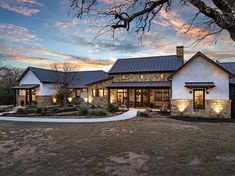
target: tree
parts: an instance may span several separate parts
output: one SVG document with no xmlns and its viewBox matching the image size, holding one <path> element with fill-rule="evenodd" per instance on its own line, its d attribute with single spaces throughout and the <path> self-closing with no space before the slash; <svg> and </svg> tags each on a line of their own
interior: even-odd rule
<svg viewBox="0 0 235 176">
<path fill-rule="evenodd" d="M 59 85 L 59 89 L 57 93 L 61 95 L 59 96 L 63 99 L 64 105 L 64 107 L 67 107 L 67 99 L 71 93 L 70 88 L 70 87 L 76 78 L 76 75 L 73 68 L 71 64 L 67 63 L 60 64 L 56 63 L 55 63 L 51 65 L 52 68 L 55 72 L 55 78 Z M 61 72 L 60 70 L 61 68 Z"/>
<path fill-rule="evenodd" d="M 79 19 L 84 15 L 89 15 L 89 17 L 95 16 L 95 18 L 106 18 L 110 19 L 108 24 L 104 26 L 100 32 L 102 34 L 109 31 L 115 32 L 115 30 L 120 29 L 125 29 L 128 31 L 133 31 L 137 33 L 141 32 L 143 33 L 150 30 L 152 21 L 159 13 L 161 10 L 165 10 L 167 14 L 169 12 L 174 3 L 178 3 L 179 9 L 184 6 L 187 8 L 192 8 L 193 5 L 198 11 L 192 18 L 192 19 L 187 26 L 186 32 L 188 32 L 196 26 L 200 26 L 202 35 L 198 39 L 199 41 L 204 39 L 210 36 L 214 36 L 214 40 L 218 39 L 222 31 L 224 30 L 228 31 L 232 40 L 235 41 L 235 0 L 211 0 L 212 4 L 206 3 L 206 0 L 140 0 L 118 0 L 110 2 L 108 3 L 112 5 L 108 8 L 101 5 L 102 1 L 94 0 L 71 0 L 71 9 Z M 200 15 L 204 15 L 206 17 L 202 20 L 200 17 L 200 22 L 196 22 Z"/>
<path fill-rule="evenodd" d="M 17 80 L 21 74 L 22 74 L 23 70 L 18 68 L 13 67 L 1 64 L 0 69 L 0 104 L 4 104 L 4 105 L 8 104 L 12 104 L 13 103 L 12 100 L 13 92 L 11 88 L 17 85 Z"/>
</svg>

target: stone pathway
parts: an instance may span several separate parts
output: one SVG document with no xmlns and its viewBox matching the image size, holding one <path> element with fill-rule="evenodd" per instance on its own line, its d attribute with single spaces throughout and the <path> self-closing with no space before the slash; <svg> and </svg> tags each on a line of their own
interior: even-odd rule
<svg viewBox="0 0 235 176">
<path fill-rule="evenodd" d="M 23 122 L 47 122 L 45 123 L 51 122 L 68 123 L 84 123 L 101 122 L 107 122 L 118 121 L 130 119 L 136 117 L 138 109 L 130 109 L 130 110 L 122 114 L 111 117 L 105 118 L 98 118 L 80 119 L 67 119 L 47 118 L 39 118 L 21 117 L 3 117 L 5 116 L 0 117 L 0 121 L 6 121 Z"/>
</svg>

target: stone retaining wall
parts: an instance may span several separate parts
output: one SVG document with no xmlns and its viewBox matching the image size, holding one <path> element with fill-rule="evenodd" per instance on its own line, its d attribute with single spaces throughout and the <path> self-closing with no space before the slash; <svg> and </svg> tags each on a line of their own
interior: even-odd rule
<svg viewBox="0 0 235 176">
<path fill-rule="evenodd" d="M 205 100 L 205 109 L 195 110 L 193 106 L 193 100 L 187 99 L 171 99 L 171 116 L 183 116 L 194 117 L 213 118 L 231 118 L 231 100 Z"/>
</svg>

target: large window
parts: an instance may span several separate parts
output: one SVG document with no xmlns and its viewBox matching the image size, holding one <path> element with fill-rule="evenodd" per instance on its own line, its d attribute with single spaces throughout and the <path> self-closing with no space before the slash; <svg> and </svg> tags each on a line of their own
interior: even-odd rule
<svg viewBox="0 0 235 176">
<path fill-rule="evenodd" d="M 170 89 L 156 89 L 155 92 L 155 101 L 169 101 L 170 97 Z"/>
<path fill-rule="evenodd" d="M 81 97 L 82 89 L 76 89 L 76 93 L 75 91 L 76 95 L 76 97 L 80 97 L 79 98 Z"/>
<path fill-rule="evenodd" d="M 124 103 L 124 102 L 127 98 L 127 89 L 118 89 L 117 92 L 117 101 L 120 103 Z"/>
<path fill-rule="evenodd" d="M 92 97 L 102 97 L 107 96 L 108 93 L 107 90 L 103 89 L 92 89 Z"/>
<path fill-rule="evenodd" d="M 205 109 L 205 90 L 203 89 L 196 89 L 198 90 L 194 90 L 193 93 L 194 109 Z"/>
</svg>

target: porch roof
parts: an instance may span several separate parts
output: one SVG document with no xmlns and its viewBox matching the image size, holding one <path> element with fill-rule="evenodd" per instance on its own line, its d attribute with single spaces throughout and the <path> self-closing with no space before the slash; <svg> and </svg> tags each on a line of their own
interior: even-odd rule
<svg viewBox="0 0 235 176">
<path fill-rule="evenodd" d="M 214 82 L 185 82 L 185 87 L 190 88 L 211 88 L 215 87 Z"/>
<path fill-rule="evenodd" d="M 170 88 L 171 86 L 171 82 L 169 81 L 139 81 L 137 82 L 113 82 L 107 86 L 105 87 L 110 88 L 148 88 L 159 87 Z"/>
<path fill-rule="evenodd" d="M 21 84 L 21 85 L 13 87 L 11 88 L 14 89 L 32 89 L 40 86 L 38 85 L 40 84 Z"/>
</svg>

